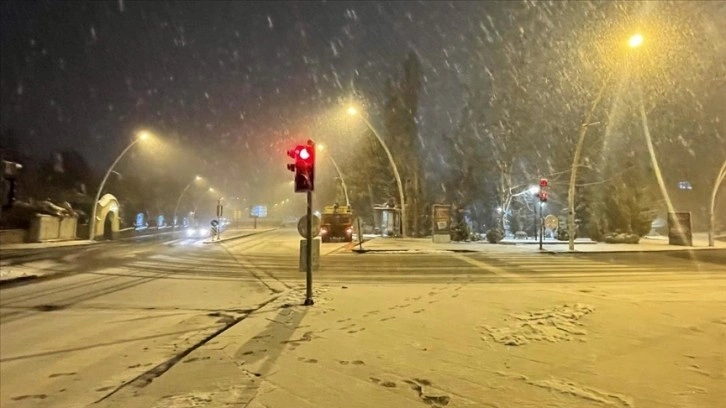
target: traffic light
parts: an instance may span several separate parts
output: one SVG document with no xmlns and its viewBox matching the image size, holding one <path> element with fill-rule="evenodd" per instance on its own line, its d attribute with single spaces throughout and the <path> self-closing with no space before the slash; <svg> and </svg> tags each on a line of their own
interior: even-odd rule
<svg viewBox="0 0 726 408">
<path fill-rule="evenodd" d="M 548 187 L 548 179 L 544 178 L 540 178 L 539 184 L 540 188 L 539 194 L 539 198 L 541 202 L 546 202 L 548 199 L 548 194 L 546 190 Z"/>
<path fill-rule="evenodd" d="M 3 209 L 7 209 L 12 208 L 16 200 L 17 189 L 16 186 L 16 178 L 18 171 L 24 167 L 21 164 L 14 162 L 2 160 L 0 163 L 2 174 L 0 178 L 0 183 L 2 183 L 2 202 L 1 204 Z"/>
<path fill-rule="evenodd" d="M 295 177 L 294 181 L 296 193 L 303 192 L 314 191 L 315 156 L 315 143 L 310 139 L 306 145 L 299 145 L 294 149 L 288 151 L 288 155 L 295 160 L 295 162 L 287 165 L 287 169 L 295 173 Z"/>
</svg>

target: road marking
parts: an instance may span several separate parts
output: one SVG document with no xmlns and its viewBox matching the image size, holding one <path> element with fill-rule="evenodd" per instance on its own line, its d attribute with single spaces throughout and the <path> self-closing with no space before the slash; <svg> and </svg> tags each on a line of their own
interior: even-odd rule
<svg viewBox="0 0 726 408">
<path fill-rule="evenodd" d="M 496 275 L 509 278 L 516 280 L 525 280 L 522 276 L 509 272 L 502 268 L 482 262 L 472 258 L 465 256 L 461 254 L 455 254 L 454 257 L 455 258 L 475 266 L 479 267 L 479 268 Z"/>
</svg>

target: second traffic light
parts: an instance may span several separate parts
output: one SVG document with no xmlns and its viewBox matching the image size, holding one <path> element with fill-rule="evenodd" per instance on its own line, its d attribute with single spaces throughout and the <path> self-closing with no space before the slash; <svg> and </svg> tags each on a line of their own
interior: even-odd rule
<svg viewBox="0 0 726 408">
<path fill-rule="evenodd" d="M 315 161 L 315 145 L 313 141 L 309 140 L 306 145 L 299 145 L 294 149 L 288 151 L 288 155 L 295 160 L 295 162 L 287 165 L 287 169 L 295 173 L 295 177 L 294 181 L 295 187 L 295 192 L 303 192 L 314 191 Z"/>
</svg>

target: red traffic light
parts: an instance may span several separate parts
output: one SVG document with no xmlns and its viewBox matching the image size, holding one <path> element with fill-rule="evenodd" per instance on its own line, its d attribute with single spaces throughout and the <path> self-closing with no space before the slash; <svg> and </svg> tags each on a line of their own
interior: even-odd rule
<svg viewBox="0 0 726 408">
<path fill-rule="evenodd" d="M 297 145 L 293 150 L 288 150 L 287 154 L 296 161 L 287 165 L 287 169 L 295 173 L 294 183 L 296 192 L 306 192 L 314 190 L 315 144 L 310 140 L 307 145 Z"/>
<path fill-rule="evenodd" d="M 548 187 L 548 179 L 544 178 L 541 178 L 539 183 L 540 187 Z"/>
<path fill-rule="evenodd" d="M 312 155 L 308 149 L 307 147 L 303 147 L 298 153 L 298 157 L 303 160 L 305 161 L 309 160 L 312 156 Z"/>
</svg>

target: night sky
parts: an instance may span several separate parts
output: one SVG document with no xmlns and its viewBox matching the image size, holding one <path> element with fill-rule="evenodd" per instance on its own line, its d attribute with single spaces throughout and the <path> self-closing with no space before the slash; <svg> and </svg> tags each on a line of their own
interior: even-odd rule
<svg viewBox="0 0 726 408">
<path fill-rule="evenodd" d="M 138 171 L 153 169 L 187 180 L 198 172 L 239 188 L 287 181 L 285 150 L 294 142 L 311 138 L 340 148 L 351 132 L 351 125 L 339 126 L 345 103 L 353 94 L 366 105 L 373 122 L 379 121 L 384 80 L 399 70 L 408 50 L 414 50 L 421 60 L 424 73 L 419 120 L 420 137 L 433 149 L 440 148 L 441 135 L 453 132 L 465 100 L 465 85 L 477 78 L 513 78 L 513 86 L 534 93 L 519 81 L 557 80 L 564 86 L 588 76 L 588 68 L 598 69 L 598 53 L 607 36 L 640 13 L 659 4 L 624 2 L 356 2 L 214 2 L 119 1 L 104 2 L 8 1 L 1 2 L 1 127 L 14 130 L 26 151 L 40 158 L 57 149 L 77 148 L 99 172 L 104 169 L 140 129 L 149 129 L 159 136 L 158 160 L 142 155 L 140 147 L 123 165 Z M 669 3 L 660 25 L 668 27 L 668 16 L 683 23 L 680 34 L 687 49 L 703 49 L 699 66 L 709 82 L 693 74 L 691 54 L 669 61 L 669 81 L 661 95 L 686 83 L 694 98 L 682 100 L 683 106 L 695 106 L 722 130 L 723 80 L 712 68 L 723 70 L 726 52 L 723 43 L 725 7 L 722 2 L 687 3 Z M 594 80 L 587 84 L 566 107 L 584 112 L 597 86 Z M 538 101 L 526 99 L 521 106 L 539 110 Z M 567 66 L 577 58 L 587 63 L 576 67 Z M 672 113 L 677 107 L 659 104 Z"/>
<path fill-rule="evenodd" d="M 380 95 L 385 77 L 399 67 L 409 48 L 418 51 L 428 75 L 423 93 L 436 96 L 436 103 L 455 106 L 461 98 L 457 91 L 457 72 L 463 61 L 457 61 L 457 41 L 463 41 L 464 28 L 459 29 L 455 21 L 475 6 L 480 12 L 483 6 L 463 3 L 261 2 L 2 2 L 2 128 L 13 128 L 31 152 L 42 155 L 52 150 L 72 146 L 78 148 L 96 168 L 103 169 L 128 142 L 135 129 L 150 128 L 166 141 L 201 155 L 210 165 L 240 166 L 240 171 L 268 171 L 284 162 L 288 140 L 314 137 L 318 121 L 354 90 L 375 100 Z M 422 112 L 431 134 L 437 134 L 450 124 L 436 119 L 431 98 L 424 97 Z"/>
</svg>

